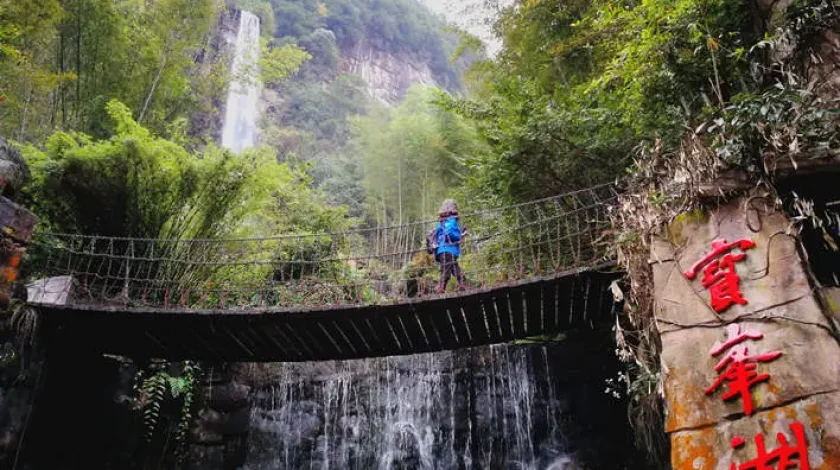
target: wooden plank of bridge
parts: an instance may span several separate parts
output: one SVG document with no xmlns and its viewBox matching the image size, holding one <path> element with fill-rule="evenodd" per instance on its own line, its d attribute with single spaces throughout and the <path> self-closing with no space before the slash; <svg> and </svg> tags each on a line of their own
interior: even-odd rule
<svg viewBox="0 0 840 470">
<path fill-rule="evenodd" d="M 358 349 L 354 343 L 350 339 L 342 328 L 337 323 L 334 319 L 322 318 L 316 321 L 319 327 L 335 346 L 338 354 L 336 357 L 347 358 L 353 358 L 360 357 L 360 352 L 365 349 Z"/>
<path fill-rule="evenodd" d="M 604 320 L 611 319 L 614 314 L 614 300 L 610 285 L 605 282 L 599 283 L 599 300 L 596 312 L 598 316 L 598 320 Z"/>
<path fill-rule="evenodd" d="M 175 317 L 183 321 L 180 331 L 189 331 L 197 340 L 201 350 L 206 351 L 213 360 L 220 362 L 224 361 L 225 354 L 225 350 L 237 352 L 240 357 L 245 357 L 246 353 L 238 347 L 227 332 L 227 327 L 231 323 L 223 318 L 201 318 L 191 314 L 179 315 Z M 235 326 L 237 329 L 241 328 L 240 324 Z"/>
<path fill-rule="evenodd" d="M 406 329 L 407 333 L 411 338 L 411 345 L 414 350 L 418 352 L 427 352 L 432 350 L 430 344 L 427 339 L 426 335 L 417 315 L 418 311 L 415 304 L 409 304 L 401 313 L 399 317 L 401 321 L 401 326 Z"/>
<path fill-rule="evenodd" d="M 587 272 L 579 275 L 573 274 L 479 292 L 384 306 L 356 306 L 315 309 L 311 311 L 246 313 L 238 312 L 183 312 L 171 310 L 132 310 L 128 308 L 45 307 L 45 326 L 59 331 L 49 336 L 57 343 L 68 345 L 82 340 L 101 351 L 138 357 L 199 358 L 211 360 L 317 360 L 405 354 L 499 342 L 600 321 L 610 313 L 609 281 L 617 274 Z M 104 328 L 110 332 L 107 336 L 94 333 Z"/>
<path fill-rule="evenodd" d="M 323 360 L 331 358 L 330 349 L 325 345 L 326 339 L 317 334 L 306 322 L 298 322 L 294 324 L 289 322 L 285 324 L 286 330 L 295 336 L 301 344 L 305 344 L 307 348 L 311 351 L 313 360 Z"/>
<path fill-rule="evenodd" d="M 465 324 L 469 331 L 469 345 L 486 344 L 489 342 L 489 334 L 480 300 L 475 294 L 467 297 L 464 297 L 459 308 L 464 318 Z"/>
<path fill-rule="evenodd" d="M 545 333 L 554 333 L 558 331 L 557 318 L 558 309 L 557 300 L 558 299 L 557 292 L 559 288 L 559 284 L 558 279 L 550 279 L 542 282 L 543 330 Z"/>
<path fill-rule="evenodd" d="M 573 298 L 571 314 L 571 325 L 581 324 L 583 325 L 587 324 L 589 315 L 586 310 L 589 304 L 587 297 L 592 280 L 587 277 L 580 277 L 576 280 L 573 292 Z"/>
<path fill-rule="evenodd" d="M 523 294 L 522 290 L 512 288 L 508 290 L 508 294 L 511 310 L 511 319 L 513 326 L 513 338 L 525 338 L 525 310 L 523 306 Z"/>
<path fill-rule="evenodd" d="M 415 328 L 416 332 L 410 328 L 411 324 L 406 321 L 407 309 L 403 306 L 396 308 L 392 307 L 390 316 L 389 317 L 391 325 L 399 339 L 402 346 L 402 353 L 414 350 L 422 345 L 422 340 L 419 336 L 419 329 Z"/>
<path fill-rule="evenodd" d="M 231 319 L 235 321 L 222 321 L 217 332 L 218 339 L 214 339 L 214 345 L 231 347 L 240 350 L 242 358 L 258 359 L 264 356 L 267 351 L 277 352 L 281 357 L 289 357 L 288 351 L 281 346 L 277 338 L 266 327 L 266 323 L 258 316 L 249 316 Z"/>
<path fill-rule="evenodd" d="M 539 335 L 544 333 L 542 321 L 542 311 L 543 307 L 542 302 L 542 282 L 536 282 L 538 283 L 528 284 L 523 287 L 523 296 L 526 302 L 526 310 L 525 314 L 527 319 L 527 323 L 525 332 L 527 336 Z"/>
<path fill-rule="evenodd" d="M 444 322 L 441 313 L 446 310 L 441 299 L 433 299 L 415 305 L 416 310 L 416 314 L 425 332 L 431 350 L 441 350 L 456 345 L 451 329 L 448 325 L 448 320 Z M 442 331 L 445 325 L 449 331 Z"/>
<path fill-rule="evenodd" d="M 594 323 L 600 319 L 600 313 L 597 309 L 601 302 L 601 296 L 602 292 L 600 288 L 602 283 L 594 282 L 590 276 L 588 279 L 585 298 L 585 304 L 586 320 L 590 323 Z"/>
<path fill-rule="evenodd" d="M 451 320 L 457 339 L 458 347 L 464 347 L 472 344 L 470 333 L 468 330 L 467 321 L 462 311 L 461 311 L 459 299 L 455 298 L 447 298 L 446 307 L 447 305 L 447 315 Z"/>
<path fill-rule="evenodd" d="M 499 323 L 499 318 L 496 307 L 497 303 L 496 296 L 491 294 L 486 294 L 481 296 L 480 301 L 480 305 L 487 321 L 489 342 L 494 343 L 498 343 L 503 341 L 503 337 Z"/>
<path fill-rule="evenodd" d="M 349 318 L 347 319 L 338 319 L 333 322 L 336 330 L 342 333 L 343 337 L 352 344 L 353 348 L 356 352 L 356 357 L 362 357 L 365 355 L 369 355 L 373 352 L 373 348 L 363 335 L 356 319 Z"/>
<path fill-rule="evenodd" d="M 142 352 L 143 356 L 159 358 L 185 354 L 189 345 L 195 344 L 189 332 L 181 332 L 177 326 L 171 324 L 164 328 L 148 316 L 138 315 L 132 315 L 127 312 L 113 312 L 117 314 L 109 318 L 102 318 L 98 315 L 88 317 L 104 320 L 115 320 L 114 325 L 108 328 L 108 334 L 99 339 L 99 347 L 107 351 L 116 348 L 123 348 L 132 351 Z M 79 324 L 82 318 L 76 318 L 73 325 L 82 331 L 87 330 L 88 326 L 83 323 Z"/>
<path fill-rule="evenodd" d="M 290 361 L 302 360 L 306 357 L 299 345 L 296 344 L 283 330 L 282 325 L 277 324 L 277 322 L 263 321 L 261 325 L 261 330 L 264 331 L 264 334 L 279 344 L 284 352 L 284 356 Z"/>
<path fill-rule="evenodd" d="M 556 313 L 557 325 L 558 329 L 566 329 L 570 327 L 572 323 L 574 306 L 573 299 L 575 288 L 578 281 L 578 276 L 572 276 L 562 279 L 557 279 L 557 309 Z"/>
<path fill-rule="evenodd" d="M 229 321 L 220 326 L 223 332 L 217 336 L 224 338 L 222 345 L 226 343 L 231 347 L 235 347 L 240 353 L 242 358 L 256 359 L 260 356 L 261 352 L 268 350 L 276 350 L 287 356 L 284 350 L 278 348 L 267 335 L 260 335 L 262 329 L 254 323 L 253 318 L 246 318 L 238 324 L 231 325 Z M 215 338 L 213 344 L 217 344 Z"/>
<path fill-rule="evenodd" d="M 380 341 L 381 351 L 386 355 L 396 355 L 401 351 L 402 345 L 385 313 L 384 307 L 375 307 L 371 316 L 370 324 Z"/>
<path fill-rule="evenodd" d="M 282 325 L 270 317 L 261 316 L 263 317 L 253 320 L 254 327 L 245 333 L 246 337 L 250 337 L 257 341 L 264 338 L 277 350 L 281 351 L 285 359 L 290 361 L 295 360 L 302 360 L 307 356 L 297 343 L 295 343 L 283 329 Z"/>
<path fill-rule="evenodd" d="M 513 328 L 511 318 L 512 313 L 511 312 L 509 289 L 504 289 L 495 296 L 496 309 L 497 309 L 499 324 L 501 330 L 502 340 L 509 341 L 514 338 Z"/>
<path fill-rule="evenodd" d="M 332 359 L 341 358 L 349 354 L 350 350 L 346 345 L 342 345 L 340 339 L 336 337 L 335 333 L 328 330 L 328 320 L 321 318 L 314 318 L 309 320 L 308 330 L 325 352 L 324 359 Z"/>
<path fill-rule="evenodd" d="M 314 357 L 314 353 L 306 343 L 302 342 L 301 338 L 292 330 L 288 322 L 281 320 L 270 323 L 271 326 L 269 332 L 274 332 L 286 341 L 290 348 L 297 352 L 301 358 L 307 358 Z"/>
<path fill-rule="evenodd" d="M 380 338 L 378 333 L 374 325 L 374 321 L 368 317 L 363 318 L 359 318 L 357 323 L 368 341 L 372 349 L 380 356 L 386 354 L 388 348 L 386 343 L 384 341 L 388 338 Z"/>
<path fill-rule="evenodd" d="M 439 302 L 436 309 L 430 316 L 430 317 L 438 331 L 446 349 L 457 349 L 460 345 L 458 336 L 447 306 L 446 302 Z"/>
<path fill-rule="evenodd" d="M 198 355 L 214 361 L 222 362 L 225 358 L 222 349 L 216 346 L 211 338 L 214 334 L 211 321 L 197 322 L 194 314 L 179 314 L 171 317 L 174 321 L 165 324 L 161 322 L 154 322 L 152 328 L 156 335 L 164 337 L 165 343 L 169 349 L 168 354 L 180 358 L 186 355 L 183 347 L 187 344 L 193 345 Z M 168 357 L 165 355 L 157 356 L 153 355 L 150 357 Z"/>
</svg>

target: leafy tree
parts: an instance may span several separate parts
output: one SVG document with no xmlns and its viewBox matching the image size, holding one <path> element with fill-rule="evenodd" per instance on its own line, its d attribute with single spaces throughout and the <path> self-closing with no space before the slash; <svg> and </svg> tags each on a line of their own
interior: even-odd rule
<svg viewBox="0 0 840 470">
<path fill-rule="evenodd" d="M 31 145 L 25 146 L 22 152 L 34 175 L 25 192 L 31 200 L 33 209 L 49 229 L 59 232 L 145 238 L 212 238 L 237 234 L 267 235 L 293 231 L 298 223 L 305 229 L 326 229 L 331 227 L 312 225 L 308 213 L 336 213 L 330 223 L 339 221 L 341 212 L 321 207 L 315 194 L 307 186 L 310 180 L 299 171 L 277 163 L 272 154 L 262 150 L 239 156 L 211 146 L 199 158 L 177 144 L 156 136 L 133 120 L 129 108 L 113 100 L 106 110 L 113 121 L 114 135 L 106 140 L 97 140 L 84 134 L 57 132 L 49 138 L 43 150 Z M 274 209 L 285 200 L 292 200 L 305 214 L 284 213 Z"/>
<path fill-rule="evenodd" d="M 59 73 L 51 67 L 52 61 L 48 51 L 56 34 L 63 13 L 60 3 L 56 0 L 50 0 L 31 4 L 24 2 L 4 2 L 0 7 L 0 75 L 3 99 L 0 103 L 0 133 L 22 139 L 34 133 L 43 125 L 42 116 L 47 115 L 49 111 L 51 94 L 61 83 L 75 78 L 72 73 Z"/>
<path fill-rule="evenodd" d="M 216 75 L 196 63 L 196 56 L 204 47 L 221 8 L 220 0 L 163 0 L 147 3 L 124 0 L 51 0 L 36 3 L 17 1 L 4 3 L 1 20 L 5 46 L 2 58 L 6 100 L 0 108 L 0 132 L 23 141 L 39 141 L 56 129 L 75 130 L 99 136 L 108 134 L 105 104 L 115 98 L 129 106 L 135 119 L 159 132 L 166 133 L 174 120 L 190 118 L 190 113 L 205 105 L 217 89 L 206 84 L 215 82 Z"/>
<path fill-rule="evenodd" d="M 434 105 L 432 101 L 438 94 L 437 90 L 418 86 L 409 90 L 405 102 L 393 110 L 379 109 L 368 116 L 355 118 L 352 148 L 359 154 L 364 176 L 363 184 L 367 197 L 369 215 L 380 224 L 405 222 L 427 218 L 436 213 L 437 206 L 446 195 L 460 184 L 465 168 L 464 161 L 479 148 L 473 131 L 461 118 Z"/>
<path fill-rule="evenodd" d="M 472 159 L 468 185 L 474 194 L 492 200 L 514 201 L 552 194 L 621 176 L 641 142 L 659 142 L 665 149 L 678 147 L 687 127 L 694 130 L 701 121 L 724 110 L 736 97 L 758 93 L 778 78 L 761 43 L 780 22 L 778 11 L 747 2 L 697 0 L 629 2 L 616 2 L 611 0 L 555 2 L 522 0 L 503 10 L 494 27 L 505 44 L 496 61 L 475 63 L 471 76 L 471 99 L 441 99 L 442 105 L 472 119 L 492 151 Z M 832 25 L 830 14 L 823 11 L 815 16 Z M 809 2 L 811 11 L 824 2 Z"/>
<path fill-rule="evenodd" d="M 263 52 L 260 57 L 259 61 L 260 77 L 262 82 L 269 85 L 280 82 L 296 72 L 300 69 L 301 65 L 312 58 L 310 54 L 294 45 L 287 44 L 279 47 L 263 46 Z"/>
</svg>

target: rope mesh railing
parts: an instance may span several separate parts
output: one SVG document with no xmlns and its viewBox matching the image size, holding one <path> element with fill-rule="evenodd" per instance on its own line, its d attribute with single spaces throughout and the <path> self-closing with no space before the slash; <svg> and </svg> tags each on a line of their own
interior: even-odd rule
<svg viewBox="0 0 840 470">
<path fill-rule="evenodd" d="M 27 265 L 43 298 L 65 297 L 68 303 L 168 309 L 256 310 L 309 308 L 345 304 L 377 304 L 435 295 L 440 269 L 425 249 L 425 235 L 438 221 L 432 220 L 401 225 L 318 234 L 295 234 L 261 238 L 189 240 L 128 238 L 46 233 L 37 233 Z M 603 236 L 609 227 L 608 208 L 618 198 L 613 185 L 603 185 L 535 201 L 461 215 L 459 223 L 468 232 L 460 243 L 462 255 L 459 262 L 465 277 L 467 291 L 597 264 L 611 258 L 609 243 Z M 48 278 L 65 277 L 66 282 L 48 282 Z"/>
</svg>

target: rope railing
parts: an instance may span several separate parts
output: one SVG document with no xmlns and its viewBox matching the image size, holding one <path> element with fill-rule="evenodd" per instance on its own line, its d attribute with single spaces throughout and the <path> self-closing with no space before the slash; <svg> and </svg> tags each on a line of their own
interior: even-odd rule
<svg viewBox="0 0 840 470">
<path fill-rule="evenodd" d="M 27 264 L 36 280 L 29 291 L 38 292 L 32 302 L 61 298 L 64 303 L 191 310 L 203 309 L 240 310 L 296 309 L 346 304 L 390 303 L 413 297 L 435 296 L 440 268 L 425 250 L 425 233 L 436 225 L 437 219 L 384 227 L 364 228 L 331 233 L 283 234 L 271 237 L 224 239 L 150 239 L 37 232 Z M 466 279 L 465 288 L 470 290 L 598 264 L 611 258 L 611 250 L 603 235 L 609 229 L 608 208 L 618 198 L 613 185 L 603 185 L 539 200 L 463 214 L 458 222 L 467 232 L 460 244 L 462 255 L 459 262 Z"/>
</svg>

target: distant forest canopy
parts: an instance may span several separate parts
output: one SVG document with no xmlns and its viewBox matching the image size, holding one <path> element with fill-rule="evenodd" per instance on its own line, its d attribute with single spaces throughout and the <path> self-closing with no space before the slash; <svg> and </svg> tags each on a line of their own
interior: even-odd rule
<svg viewBox="0 0 840 470">
<path fill-rule="evenodd" d="M 151 237 L 171 234 L 178 220 L 177 237 L 198 233 L 206 237 L 313 230 L 313 222 L 327 232 L 336 228 L 345 204 L 356 218 L 385 223 L 430 216 L 431 207 L 458 185 L 453 171 L 462 167 L 443 163 L 471 146 L 471 132 L 453 137 L 463 119 L 428 104 L 434 90 L 413 93 L 413 104 L 390 109 L 367 96 L 367 84 L 358 77 L 340 74 L 338 66 L 343 49 L 358 41 L 393 55 L 395 63 L 428 63 L 440 85 L 457 90 L 464 59 L 448 64 L 448 55 L 457 48 L 456 34 L 446 32 L 444 23 L 413 0 L 262 1 L 258 0 L 155 0 L 143 3 L 130 0 L 13 0 L 0 3 L 0 134 L 20 145 L 34 172 L 20 199 L 38 213 L 42 227 L 88 233 Z M 261 140 L 264 147 L 238 156 L 225 157 L 214 141 L 230 79 L 230 59 L 219 32 L 235 5 L 258 14 L 265 29 L 261 78 L 265 85 Z M 239 190 L 275 195 L 272 203 L 266 200 L 227 211 L 175 204 L 201 194 L 200 186 L 226 181 L 223 189 L 234 198 Z M 183 193 L 158 205 L 159 194 L 143 194 L 156 184 L 145 180 L 151 175 L 177 180 L 178 171 L 185 175 Z M 88 204 L 113 201 L 107 222 L 84 219 Z M 113 169 L 133 163 L 143 166 L 129 172 L 116 172 L 125 179 L 114 179 Z M 229 164 L 241 177 L 235 184 L 221 177 Z M 201 222 L 195 214 L 214 214 L 213 222 Z M 378 179 L 371 179 L 364 171 L 376 167 Z M 406 128 L 416 134 L 410 142 L 403 140 Z M 276 169 L 265 156 L 276 156 Z M 411 125 L 415 116 L 423 125 Z M 155 219 L 155 225 L 137 222 Z"/>
<path fill-rule="evenodd" d="M 657 0 L 635 1 L 595 0 L 517 0 L 502 11 L 494 27 L 504 46 L 493 61 L 474 64 L 466 80 L 471 94 L 465 99 L 443 99 L 444 105 L 476 125 L 489 150 L 471 161 L 466 179 L 467 192 L 489 204 L 518 201 L 543 197 L 640 172 L 636 163 L 654 157 L 679 162 L 681 149 L 696 129 L 701 147 L 721 165 L 738 165 L 758 178 L 763 170 L 762 158 L 768 154 L 777 157 L 840 148 L 837 91 L 828 89 L 830 73 L 814 73 L 835 67 L 839 51 L 830 47 L 840 30 L 840 5 L 834 0 L 798 0 L 791 2 L 746 2 L 739 0 Z"/>
<path fill-rule="evenodd" d="M 406 57 L 411 60 L 427 64 L 431 70 L 438 85 L 448 90 L 457 91 L 461 86 L 461 74 L 466 70 L 466 62 L 462 60 L 450 62 L 450 57 L 458 47 L 459 39 L 457 35 L 445 32 L 447 24 L 415 0 L 236 0 L 233 5 L 256 13 L 260 17 L 265 28 L 264 34 L 275 37 L 278 44 L 289 43 L 298 43 L 319 61 L 316 52 L 325 50 L 332 46 L 327 42 L 332 42 L 340 51 L 346 51 L 360 44 L 365 44 L 376 50 Z"/>
<path fill-rule="evenodd" d="M 73 157 L 83 159 L 119 134 L 116 123 L 132 121 L 158 138 L 170 141 L 196 159 L 214 146 L 211 128 L 218 125 L 229 82 L 228 59 L 219 56 L 219 18 L 233 4 L 260 15 L 264 30 L 264 83 L 261 143 L 294 178 L 313 182 L 312 204 L 347 205 L 350 214 L 369 223 L 389 223 L 433 216 L 434 202 L 454 194 L 468 209 L 543 197 L 622 177 L 640 157 L 653 151 L 664 158 L 674 158 L 689 132 L 700 128 L 702 144 L 723 164 L 737 164 L 759 175 L 763 155 L 838 148 L 837 104 L 809 74 L 821 64 L 813 58 L 828 32 L 838 32 L 838 6 L 831 0 L 798 0 L 781 9 L 735 0 L 652 0 L 643 2 L 518 0 L 500 13 L 494 28 L 504 44 L 496 59 L 474 61 L 462 80 L 458 74 L 465 61 L 448 64 L 448 55 L 478 42 L 444 28 L 444 23 L 413 0 L 73 0 L 11 0 L 0 4 L 0 135 L 31 146 L 29 155 L 43 155 L 43 171 L 53 171 L 70 147 L 56 144 L 74 142 Z M 419 88 L 389 108 L 371 99 L 361 78 L 340 73 L 338 64 L 356 43 L 389 51 L 396 61 L 428 62 L 443 89 L 462 82 L 461 93 Z M 115 100 L 125 105 L 128 115 L 115 120 L 105 106 Z M 123 159 L 132 146 L 114 149 L 114 158 Z M 32 190 L 33 198 L 46 197 L 51 191 Z M 88 168 L 108 167 L 106 159 Z"/>
<path fill-rule="evenodd" d="M 352 57 L 356 62 L 370 60 L 364 48 L 390 55 L 389 64 L 369 63 L 369 67 L 388 67 L 379 73 L 401 75 L 404 69 L 428 67 L 436 84 L 452 93 L 461 90 L 463 73 L 478 54 L 473 51 L 458 55 L 461 36 L 416 0 L 299 0 L 232 0 L 232 6 L 253 12 L 260 17 L 269 51 L 291 46 L 302 48 L 310 56 L 297 73 L 282 82 L 266 84 L 268 89 L 263 95 L 266 110 L 262 120 L 261 143 L 275 150 L 280 161 L 306 168 L 331 204 L 347 206 L 351 215 L 369 224 L 386 224 L 432 217 L 436 204 L 457 187 L 465 151 L 475 148 L 473 132 L 462 125 L 463 119 L 430 104 L 438 96 L 431 90 L 410 90 L 402 103 L 383 104 L 368 95 L 369 85 L 360 77 L 341 73 L 339 63 L 354 54 L 363 53 L 364 57 Z"/>
<path fill-rule="evenodd" d="M 85 132 L 97 136 L 108 136 L 113 130 L 105 105 L 115 98 L 128 106 L 137 122 L 162 135 L 180 139 L 188 134 L 188 122 L 195 114 L 213 111 L 213 100 L 222 94 L 226 86 L 226 67 L 215 67 L 199 60 L 211 46 L 210 39 L 223 5 L 221 0 L 156 0 L 150 3 L 121 0 L 80 0 L 74 1 L 48 0 L 7 0 L 0 3 L 0 135 L 23 142 L 42 142 L 56 129 Z"/>
</svg>

